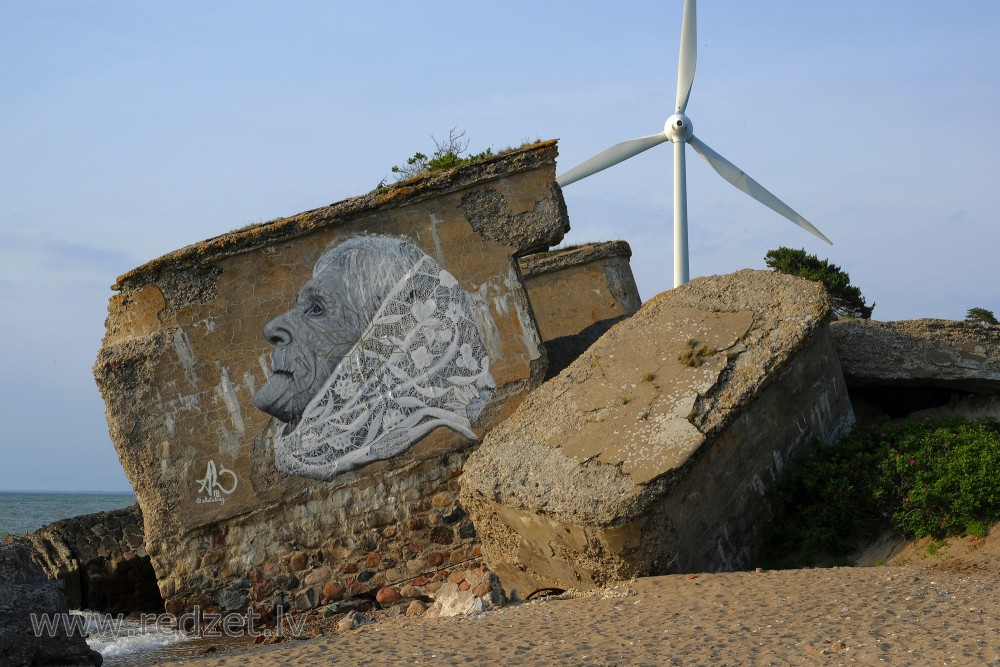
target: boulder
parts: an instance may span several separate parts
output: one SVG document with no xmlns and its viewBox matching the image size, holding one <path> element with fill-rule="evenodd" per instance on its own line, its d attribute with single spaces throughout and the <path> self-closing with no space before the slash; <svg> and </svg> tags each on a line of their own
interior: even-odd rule
<svg viewBox="0 0 1000 667">
<path fill-rule="evenodd" d="M 627 242 L 619 240 L 560 248 L 519 258 L 519 265 L 549 362 L 546 378 L 554 377 L 618 321 L 637 312 L 641 302 L 629 262 L 631 250 Z"/>
<path fill-rule="evenodd" d="M 67 632 L 66 621 L 70 618 L 62 582 L 47 579 L 40 566 L 32 560 L 33 548 L 25 539 L 8 537 L 0 546 L 0 664 L 14 667 L 22 665 L 102 665 L 102 656 L 88 647 L 82 632 Z"/>
<path fill-rule="evenodd" d="M 429 558 L 437 552 L 464 560 L 474 544 L 474 531 L 443 527 L 435 518 L 455 515 L 461 466 L 482 435 L 505 418 L 544 377 L 546 361 L 515 258 L 556 245 L 569 227 L 564 203 L 555 179 L 556 144 L 549 140 L 444 172 L 424 175 L 335 204 L 227 233 L 172 252 L 122 275 L 113 287 L 103 344 L 93 371 L 105 402 L 110 434 L 145 517 L 146 546 L 168 611 L 176 612 L 199 606 L 266 605 L 277 599 L 294 599 L 298 605 L 318 606 L 326 582 L 304 579 L 325 565 L 348 597 L 367 594 L 433 568 Z"/>
<path fill-rule="evenodd" d="M 1000 418 L 1000 327 L 969 322 L 932 319 L 885 322 L 857 319 L 843 319 L 830 324 L 833 338 L 858 419 L 870 422 L 885 418 L 899 418 L 915 416 L 955 416 Z"/>
<path fill-rule="evenodd" d="M 453 572 L 451 577 L 434 593 L 434 602 L 427 611 L 428 618 L 444 618 L 460 616 L 472 616 L 504 606 L 506 602 L 501 582 L 496 574 L 488 570 L 478 569 L 474 570 Z"/>
<path fill-rule="evenodd" d="M 736 569 L 748 564 L 757 544 L 759 526 L 767 510 L 766 492 L 790 456 L 816 440 L 829 443 L 851 427 L 853 415 L 828 329 L 829 303 L 821 284 L 772 272 L 744 270 L 730 275 L 701 278 L 651 299 L 633 317 L 618 323 L 561 374 L 534 392 L 506 422 L 490 432 L 466 463 L 460 498 L 481 537 L 484 557 L 506 586 L 524 595 L 539 588 L 592 588 L 630 577 L 674 572 Z"/>
</svg>

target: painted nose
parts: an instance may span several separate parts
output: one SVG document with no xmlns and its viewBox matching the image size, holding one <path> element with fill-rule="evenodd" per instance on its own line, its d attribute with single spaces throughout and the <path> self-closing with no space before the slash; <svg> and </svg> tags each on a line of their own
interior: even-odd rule
<svg viewBox="0 0 1000 667">
<path fill-rule="evenodd" d="M 287 325 L 287 312 L 274 318 L 265 325 L 263 332 L 266 339 L 274 346 L 284 345 L 290 343 L 292 339 L 290 329 Z"/>
</svg>

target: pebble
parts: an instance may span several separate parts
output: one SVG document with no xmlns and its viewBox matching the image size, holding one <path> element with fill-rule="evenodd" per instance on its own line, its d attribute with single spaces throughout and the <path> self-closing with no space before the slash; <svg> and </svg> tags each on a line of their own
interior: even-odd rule
<svg viewBox="0 0 1000 667">
<path fill-rule="evenodd" d="M 330 579 L 333 574 L 328 566 L 322 566 L 312 570 L 304 576 L 303 583 L 310 586 L 319 584 Z"/>
<path fill-rule="evenodd" d="M 411 584 L 407 584 L 400 588 L 400 595 L 404 598 L 417 598 L 423 595 L 422 590 L 418 587 Z"/>
<path fill-rule="evenodd" d="M 483 581 L 483 577 L 481 572 L 475 571 L 470 571 L 466 573 L 465 581 L 469 583 L 470 588 L 475 588 L 479 586 Z"/>
<path fill-rule="evenodd" d="M 434 495 L 431 500 L 433 506 L 438 507 L 444 507 L 450 505 L 453 499 L 452 495 L 445 490 Z"/>
<path fill-rule="evenodd" d="M 405 611 L 406 605 L 404 604 L 396 604 L 387 609 L 384 616 L 386 619 L 390 619 L 398 617 L 403 615 Z"/>
<path fill-rule="evenodd" d="M 427 561 L 423 559 L 413 559 L 406 562 L 406 569 L 411 573 L 418 573 L 423 571 L 427 569 Z"/>
<path fill-rule="evenodd" d="M 364 617 L 357 611 L 351 611 L 340 620 L 337 624 L 337 632 L 345 632 L 353 629 L 363 624 L 365 621 Z"/>
<path fill-rule="evenodd" d="M 381 606 L 386 607 L 399 601 L 402 597 L 399 591 L 392 587 L 388 586 L 380 589 L 376 594 L 376 600 Z"/>
<path fill-rule="evenodd" d="M 305 569 L 308 561 L 306 553 L 301 552 L 297 552 L 291 556 L 289 563 L 290 569 L 297 571 Z"/>
</svg>

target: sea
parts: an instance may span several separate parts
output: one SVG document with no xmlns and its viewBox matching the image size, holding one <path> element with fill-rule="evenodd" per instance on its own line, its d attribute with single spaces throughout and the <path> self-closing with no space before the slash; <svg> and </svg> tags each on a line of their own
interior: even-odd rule
<svg viewBox="0 0 1000 667">
<path fill-rule="evenodd" d="M 7 534 L 21 534 L 33 531 L 57 520 L 76 516 L 127 507 L 137 502 L 133 492 L 68 492 L 24 491 L 0 491 L 0 539 Z"/>
<path fill-rule="evenodd" d="M 88 610 L 72 610 L 72 616 L 78 616 L 86 627 L 89 647 L 101 653 L 106 667 L 125 667 L 149 664 L 165 657 L 177 657 L 186 653 L 180 646 L 188 644 L 192 638 L 183 634 L 141 625 L 134 619 L 109 618 Z M 60 492 L 34 491 L 0 491 L 0 542 L 6 534 L 21 534 L 35 530 L 60 519 L 127 507 L 137 502 L 132 492 Z M 194 641 L 191 648 L 200 642 Z"/>
</svg>

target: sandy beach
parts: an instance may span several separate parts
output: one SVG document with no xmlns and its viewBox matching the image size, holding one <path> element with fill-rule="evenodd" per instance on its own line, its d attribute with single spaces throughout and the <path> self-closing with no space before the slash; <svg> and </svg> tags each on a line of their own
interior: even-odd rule
<svg viewBox="0 0 1000 667">
<path fill-rule="evenodd" d="M 988 538 L 956 540 L 927 549 L 927 541 L 915 543 L 883 566 L 828 568 L 650 577 L 593 592 L 577 593 L 512 605 L 471 618 L 430 620 L 419 617 L 399 617 L 344 632 L 238 650 L 221 646 L 206 656 L 151 658 L 145 664 L 182 664 L 202 667 L 335 664 L 352 665 L 416 664 L 575 665 L 784 665 L 789 664 L 1000 665 L 1000 594 L 996 576 L 1000 562 L 1000 540 L 995 533 Z M 201 639 L 197 651 L 211 650 Z"/>
</svg>

